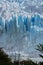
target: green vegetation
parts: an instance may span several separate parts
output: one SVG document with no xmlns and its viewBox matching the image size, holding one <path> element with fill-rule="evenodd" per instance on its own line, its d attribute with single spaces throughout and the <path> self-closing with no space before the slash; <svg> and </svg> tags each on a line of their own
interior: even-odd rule
<svg viewBox="0 0 43 65">
<path fill-rule="evenodd" d="M 13 65 L 38 65 L 38 64 L 33 62 L 30 60 L 24 60 L 20 62 L 17 61 L 13 63 L 15 64 Z"/>
<path fill-rule="evenodd" d="M 41 52 L 42 54 L 39 54 L 39 55 L 43 60 L 43 56 L 42 53 L 43 55 L 43 44 L 38 43 L 40 44 L 38 45 L 37 46 L 37 50 Z M 43 65 L 43 62 L 38 63 L 41 65 Z"/>
<path fill-rule="evenodd" d="M 38 43 L 40 44 L 38 45 L 37 46 L 37 50 L 41 52 L 42 54 L 43 52 L 43 44 Z M 39 54 L 39 56 L 43 58 L 43 55 Z"/>
<path fill-rule="evenodd" d="M 5 52 L 1 49 L 0 50 L 0 65 L 13 65 L 13 62 L 12 64 L 11 60 Z"/>
<path fill-rule="evenodd" d="M 30 60 L 24 60 L 20 62 L 16 61 L 14 61 L 14 65 L 43 65 L 43 62 L 39 62 L 38 64 L 33 62 Z"/>
</svg>

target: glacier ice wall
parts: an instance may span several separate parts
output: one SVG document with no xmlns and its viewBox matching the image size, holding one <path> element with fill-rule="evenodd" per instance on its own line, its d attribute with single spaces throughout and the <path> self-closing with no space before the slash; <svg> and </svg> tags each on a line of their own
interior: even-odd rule
<svg viewBox="0 0 43 65">
<path fill-rule="evenodd" d="M 24 53 L 22 54 L 28 54 L 30 58 L 31 57 L 37 57 L 39 53 L 37 50 L 37 53 L 35 49 L 37 44 L 42 43 L 43 43 L 43 1 L 41 0 L 37 1 L 37 0 L 32 1 L 32 2 L 31 4 L 31 0 L 22 0 L 24 1 L 18 0 L 14 0 L 16 1 L 10 0 L 12 1 L 8 0 L 10 1 L 6 0 L 0 0 L 0 47 L 1 47 L 7 52 L 23 52 L 20 54 Z M 40 3 L 40 7 L 39 5 Z M 36 4 L 33 4 L 34 3 Z"/>
<path fill-rule="evenodd" d="M 9 50 L 9 52 L 13 51 L 11 52 L 17 52 L 15 51 L 24 53 L 29 54 L 27 53 L 32 54 L 33 53 L 33 56 L 36 57 L 34 55 L 37 54 L 38 53 L 39 55 L 39 52 L 36 53 L 36 50 L 35 49 L 37 44 L 42 43 L 43 43 L 43 26 L 42 21 L 43 23 L 43 18 L 38 14 L 34 14 L 34 15 L 30 17 L 26 16 L 18 15 L 17 17 L 15 16 L 11 16 L 13 17 L 9 20 L 5 20 L 5 22 L 3 22 L 3 20 L 0 16 L 0 47 L 4 48 L 8 53 Z M 39 36 L 40 34 L 40 38 Z M 40 42 L 40 40 L 41 40 L 41 41 Z M 30 56 L 31 58 L 31 55 Z"/>
</svg>

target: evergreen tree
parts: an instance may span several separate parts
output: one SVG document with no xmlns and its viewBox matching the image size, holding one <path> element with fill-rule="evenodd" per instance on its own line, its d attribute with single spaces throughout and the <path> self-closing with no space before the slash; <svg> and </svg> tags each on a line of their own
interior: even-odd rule
<svg viewBox="0 0 43 65">
<path fill-rule="evenodd" d="M 43 57 L 42 53 L 43 55 L 43 44 L 39 44 L 38 46 L 37 44 L 37 50 L 41 52 L 42 54 L 39 54 L 39 55 L 42 59 Z M 39 62 L 39 65 L 43 65 L 43 62 Z"/>
<path fill-rule="evenodd" d="M 37 50 L 41 52 L 42 54 L 43 52 L 43 44 L 38 43 L 40 44 L 38 45 L 37 46 Z M 41 58 L 42 57 L 43 59 L 43 55 L 39 54 Z"/>
<path fill-rule="evenodd" d="M 13 65 L 13 62 L 12 64 L 11 60 L 5 52 L 0 48 L 0 65 Z"/>
</svg>

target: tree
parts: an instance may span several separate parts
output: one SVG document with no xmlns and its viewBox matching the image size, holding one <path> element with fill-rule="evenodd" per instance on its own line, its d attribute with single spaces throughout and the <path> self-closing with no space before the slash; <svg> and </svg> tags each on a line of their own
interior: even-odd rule
<svg viewBox="0 0 43 65">
<path fill-rule="evenodd" d="M 38 45 L 37 46 L 37 50 L 41 52 L 42 54 L 43 52 L 43 44 L 38 43 L 40 44 Z M 43 55 L 39 54 L 41 58 L 42 57 L 43 59 Z"/>
<path fill-rule="evenodd" d="M 13 65 L 13 62 L 12 64 L 11 60 L 5 52 L 0 48 L 0 65 Z"/>
<path fill-rule="evenodd" d="M 37 46 L 37 50 L 38 50 L 43 53 L 43 44 L 38 43 L 40 44 L 38 45 Z"/>
<path fill-rule="evenodd" d="M 37 50 L 41 52 L 42 54 L 43 52 L 43 44 L 38 43 L 40 44 L 38 45 L 37 46 Z M 39 65 L 43 65 L 43 62 L 39 62 Z M 43 55 L 41 54 L 38 55 L 42 58 L 43 58 Z"/>
</svg>

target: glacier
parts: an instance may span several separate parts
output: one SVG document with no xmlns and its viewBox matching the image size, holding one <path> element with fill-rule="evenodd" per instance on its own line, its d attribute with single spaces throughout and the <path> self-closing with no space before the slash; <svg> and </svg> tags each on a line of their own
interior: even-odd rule
<svg viewBox="0 0 43 65">
<path fill-rule="evenodd" d="M 29 58 L 33 58 L 37 57 L 35 58 L 39 57 L 39 54 L 40 52 L 36 50 L 37 44 L 41 43 L 42 45 L 43 43 L 43 11 L 42 13 L 43 9 L 42 10 L 43 2 L 42 4 L 43 0 L 38 0 L 40 1 L 34 0 L 35 1 L 27 0 L 14 0 L 16 1 L 12 0 L 0 0 L 0 47 L 4 49 L 4 50 L 9 56 L 13 56 L 13 58 L 16 52 L 18 54 L 19 53 L 24 56 L 28 56 Z M 30 5 L 31 3 L 32 1 L 32 5 Z M 41 4 L 40 6 L 38 5 Z M 29 5 L 29 9 L 28 7 Z M 34 3 L 36 4 L 33 4 Z"/>
</svg>

